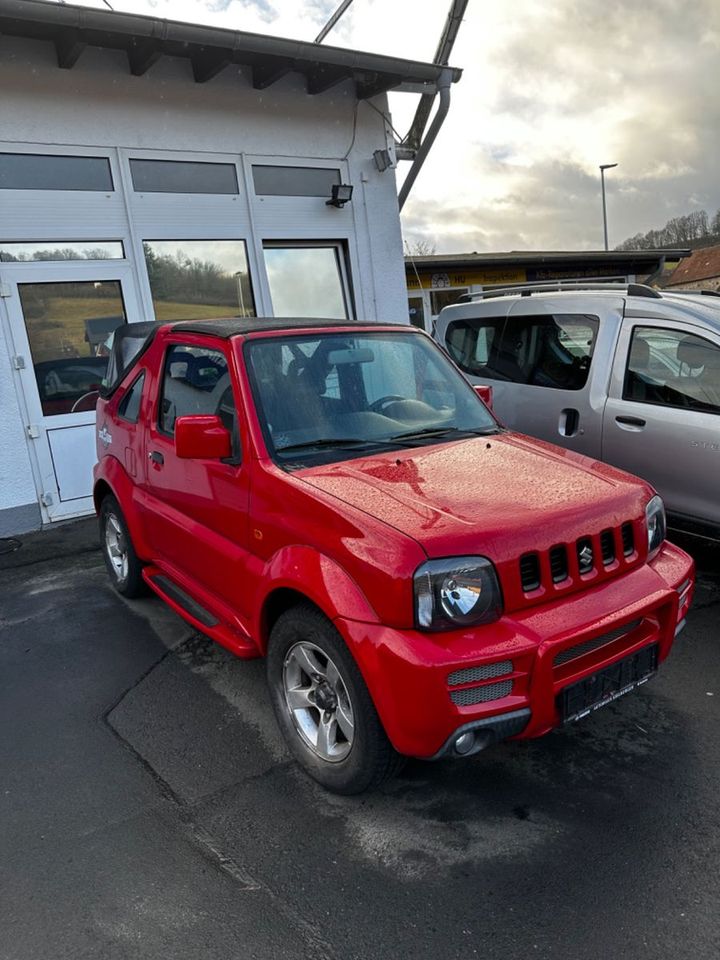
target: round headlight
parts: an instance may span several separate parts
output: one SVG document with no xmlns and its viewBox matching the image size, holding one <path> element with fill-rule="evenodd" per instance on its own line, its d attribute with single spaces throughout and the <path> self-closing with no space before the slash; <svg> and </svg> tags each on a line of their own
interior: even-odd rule
<svg viewBox="0 0 720 960">
<path fill-rule="evenodd" d="M 666 537 L 666 519 L 664 505 L 662 499 L 656 495 L 648 502 L 646 509 L 646 521 L 648 537 L 648 561 L 656 555 L 663 543 Z"/>
<path fill-rule="evenodd" d="M 459 557 L 425 562 L 416 572 L 414 580 L 417 625 L 423 629 L 440 630 L 491 622 L 501 617 L 502 605 L 499 583 L 492 563 L 484 557 Z"/>
<path fill-rule="evenodd" d="M 491 598 L 488 591 L 484 592 L 482 580 L 477 578 L 473 571 L 466 571 L 462 570 L 445 577 L 440 585 L 440 597 L 443 610 L 452 619 L 460 623 L 468 618 L 475 619 L 479 612 L 483 612 Z"/>
</svg>

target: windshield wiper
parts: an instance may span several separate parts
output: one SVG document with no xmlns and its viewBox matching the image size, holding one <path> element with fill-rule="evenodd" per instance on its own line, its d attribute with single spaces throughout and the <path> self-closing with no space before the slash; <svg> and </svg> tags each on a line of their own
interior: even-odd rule
<svg viewBox="0 0 720 960">
<path fill-rule="evenodd" d="M 313 448 L 331 447 L 353 449 L 363 449 L 375 445 L 384 445 L 390 443 L 392 440 L 384 439 L 360 438 L 317 438 L 319 439 L 305 441 L 276 448 L 276 452 L 279 454 L 287 452 Z M 394 437 L 392 441 L 394 444 Z"/>
<path fill-rule="evenodd" d="M 461 428 L 451 426 L 451 427 L 426 428 L 421 430 L 399 434 L 389 438 L 394 441 L 400 441 L 420 439 L 440 437 L 451 435 L 452 436 L 486 436 L 496 434 L 500 431 L 497 427 L 481 428 L 476 429 L 470 428 Z"/>
</svg>

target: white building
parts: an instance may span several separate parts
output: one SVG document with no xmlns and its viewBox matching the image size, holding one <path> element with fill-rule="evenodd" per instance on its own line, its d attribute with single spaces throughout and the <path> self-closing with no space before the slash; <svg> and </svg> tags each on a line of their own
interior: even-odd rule
<svg viewBox="0 0 720 960">
<path fill-rule="evenodd" d="M 91 512 L 91 467 L 94 460 L 94 391 L 103 374 L 102 341 L 119 322 L 243 314 L 329 316 L 406 321 L 407 300 L 386 91 L 434 92 L 442 67 L 314 44 L 33 0 L 0 0 L 0 487 L 0 535 L 28 531 L 46 523 Z M 351 202 L 329 205 L 335 185 L 353 185 Z"/>
</svg>

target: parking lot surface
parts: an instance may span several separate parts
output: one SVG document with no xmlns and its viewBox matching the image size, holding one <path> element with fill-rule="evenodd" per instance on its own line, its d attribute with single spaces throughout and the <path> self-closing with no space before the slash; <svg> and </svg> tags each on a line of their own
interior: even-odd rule
<svg viewBox="0 0 720 960">
<path fill-rule="evenodd" d="M 95 544 L 94 523 L 85 521 L 32 537 L 0 561 L 0 959 L 163 958 L 427 958 L 716 958 L 720 953 L 720 750 L 717 745 L 720 698 L 720 549 L 683 541 L 699 561 L 699 587 L 687 627 L 660 674 L 650 684 L 577 725 L 535 741 L 501 745 L 467 762 L 413 763 L 378 793 L 356 798 L 331 797 L 292 764 L 277 733 L 266 696 L 262 661 L 241 662 L 190 629 L 157 599 L 127 602 L 113 593 Z"/>
</svg>

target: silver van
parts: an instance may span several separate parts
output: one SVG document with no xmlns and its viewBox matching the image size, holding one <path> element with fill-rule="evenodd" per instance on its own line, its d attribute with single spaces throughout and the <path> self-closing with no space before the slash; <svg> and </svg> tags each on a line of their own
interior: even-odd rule
<svg viewBox="0 0 720 960">
<path fill-rule="evenodd" d="M 664 499 L 674 527 L 720 540 L 720 296 L 702 292 L 661 292 L 639 284 L 561 283 L 485 291 L 441 310 L 434 335 L 473 383 L 491 385 L 494 411 L 510 427 L 626 469 L 650 481 Z"/>
</svg>

